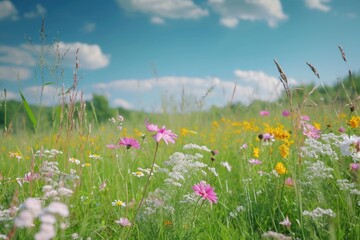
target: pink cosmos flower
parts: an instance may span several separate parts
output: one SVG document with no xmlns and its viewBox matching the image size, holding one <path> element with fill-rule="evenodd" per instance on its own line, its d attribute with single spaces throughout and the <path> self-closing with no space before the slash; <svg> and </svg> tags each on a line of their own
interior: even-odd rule
<svg viewBox="0 0 360 240">
<path fill-rule="evenodd" d="M 317 129 L 312 125 L 307 123 L 302 123 L 303 127 L 303 134 L 310 138 L 316 139 L 320 138 L 321 134 L 321 131 Z"/>
<path fill-rule="evenodd" d="M 164 126 L 161 128 L 160 129 L 157 125 L 148 123 L 147 119 L 146 118 L 145 124 L 148 131 L 152 132 L 156 132 L 153 136 L 154 140 L 157 142 L 158 142 L 162 139 L 164 140 L 167 145 L 169 143 L 167 142 L 174 143 L 175 143 L 175 139 L 177 138 L 177 135 L 172 132 L 171 130 L 167 130 L 165 126 Z"/>
<path fill-rule="evenodd" d="M 120 219 L 115 221 L 115 223 L 116 223 L 123 227 L 129 227 L 131 226 L 131 222 L 126 218 L 120 218 Z"/>
<path fill-rule="evenodd" d="M 192 188 L 196 194 L 200 196 L 205 200 L 205 199 L 209 200 L 210 203 L 217 203 L 218 198 L 215 192 L 214 193 L 214 188 L 211 187 L 210 184 L 206 184 L 206 182 L 202 181 L 199 183 L 194 185 Z"/>
<path fill-rule="evenodd" d="M 285 109 L 282 113 L 282 116 L 286 117 L 290 116 L 290 111 L 286 110 Z"/>
<path fill-rule="evenodd" d="M 121 138 L 119 142 L 119 146 L 120 145 L 126 146 L 127 149 L 134 148 L 140 149 L 140 145 L 138 141 L 132 138 Z"/>
<path fill-rule="evenodd" d="M 269 116 L 270 115 L 269 111 L 263 110 L 264 111 L 260 111 L 260 115 L 263 116 Z"/>
</svg>

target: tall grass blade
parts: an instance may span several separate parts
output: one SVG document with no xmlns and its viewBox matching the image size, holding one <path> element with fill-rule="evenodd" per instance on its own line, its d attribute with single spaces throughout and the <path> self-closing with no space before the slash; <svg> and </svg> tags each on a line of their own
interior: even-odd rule
<svg viewBox="0 0 360 240">
<path fill-rule="evenodd" d="M 23 104 L 27 114 L 33 125 L 34 130 L 36 130 L 37 122 L 37 121 L 28 103 L 20 90 L 19 91 L 19 92 L 21 96 Z"/>
</svg>

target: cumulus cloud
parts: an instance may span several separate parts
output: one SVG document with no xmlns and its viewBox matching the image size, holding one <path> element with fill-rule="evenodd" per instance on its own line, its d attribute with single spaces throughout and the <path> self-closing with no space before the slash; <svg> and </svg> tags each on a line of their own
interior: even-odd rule
<svg viewBox="0 0 360 240">
<path fill-rule="evenodd" d="M 17 65 L 31 66 L 35 66 L 36 61 L 33 55 L 29 52 L 24 49 L 16 47 L 6 46 L 1 46 L 0 44 L 0 62 Z"/>
<path fill-rule="evenodd" d="M 31 72 L 28 68 L 11 66 L 0 66 L 0 80 L 12 81 L 21 80 L 25 80 L 30 78 L 31 76 Z"/>
<path fill-rule="evenodd" d="M 76 51 L 78 50 L 78 59 L 80 66 L 80 68 L 85 69 L 94 70 L 106 67 L 110 62 L 110 56 L 103 53 L 101 47 L 96 44 L 90 44 L 79 42 L 67 43 L 60 41 L 44 49 L 48 52 L 44 53 L 49 56 L 60 55 L 62 59 L 61 63 L 69 67 L 74 67 L 75 65 Z M 33 54 L 37 55 L 44 51 L 43 46 L 39 45 L 22 45 L 21 48 Z"/>
<path fill-rule="evenodd" d="M 84 24 L 81 28 L 81 32 L 82 31 L 86 33 L 89 33 L 94 32 L 96 28 L 96 24 L 94 23 L 88 23 Z"/>
<path fill-rule="evenodd" d="M 24 14 L 24 17 L 29 19 L 38 17 L 42 17 L 46 14 L 47 10 L 40 4 L 37 4 L 36 7 L 36 9 L 32 11 L 28 12 Z"/>
<path fill-rule="evenodd" d="M 221 16 L 220 23 L 225 26 L 233 28 L 237 25 L 239 21 L 266 21 L 270 27 L 276 27 L 280 21 L 284 21 L 289 17 L 283 12 L 282 7 L 280 0 L 225 0 L 209 0 L 209 4 L 215 12 L 217 12 Z"/>
<path fill-rule="evenodd" d="M 311 9 L 318 10 L 322 11 L 327 12 L 331 10 L 331 7 L 327 5 L 331 0 L 305 0 L 305 3 L 307 7 Z"/>
<path fill-rule="evenodd" d="M 165 20 L 159 17 L 153 17 L 150 19 L 151 23 L 160 25 L 165 23 Z"/>
<path fill-rule="evenodd" d="M 274 101 L 278 98 L 283 90 L 280 82 L 277 77 L 270 76 L 260 71 L 246 71 L 237 69 L 233 74 L 237 77 L 237 81 L 228 81 L 215 77 L 206 77 L 202 78 L 181 76 L 167 76 L 156 78 L 144 79 L 140 80 L 136 79 L 127 79 L 117 80 L 105 83 L 94 84 L 92 88 L 106 95 L 114 105 L 121 105 L 127 108 L 139 108 L 143 107 L 147 110 L 151 110 L 150 105 L 155 109 L 159 107 L 163 97 L 165 96 L 171 99 L 175 99 L 180 103 L 184 91 L 187 100 L 193 100 L 197 103 L 204 100 L 205 106 L 215 105 L 218 106 L 225 106 L 230 100 L 233 102 L 240 102 L 244 104 L 249 104 L 254 100 Z M 120 94 L 123 97 L 119 100 L 116 100 Z M 126 103 L 122 101 L 126 99 Z"/>
<path fill-rule="evenodd" d="M 6 19 L 17 20 L 18 18 L 18 12 L 14 5 L 13 5 L 11 1 L 1 1 L 0 4 L 0 21 Z"/>
<path fill-rule="evenodd" d="M 157 17 L 157 20 L 162 19 L 197 19 L 208 15 L 209 14 L 208 10 L 202 8 L 197 5 L 191 0 L 138 0 L 117 0 L 117 2 L 121 8 L 125 9 L 131 12 L 140 12 L 149 15 L 153 17 Z M 151 20 L 153 22 L 158 24 L 159 21 L 153 21 L 154 19 Z"/>
<path fill-rule="evenodd" d="M 131 109 L 133 108 L 132 104 L 131 104 L 127 101 L 126 100 L 119 98 L 117 98 L 113 100 L 113 104 L 116 106 L 118 106 L 122 107 L 126 109 Z"/>
</svg>

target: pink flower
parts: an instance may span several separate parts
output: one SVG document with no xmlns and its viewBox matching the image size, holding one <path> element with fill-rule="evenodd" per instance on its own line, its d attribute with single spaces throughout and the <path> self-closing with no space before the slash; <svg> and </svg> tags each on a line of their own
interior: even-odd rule
<svg viewBox="0 0 360 240">
<path fill-rule="evenodd" d="M 259 160 L 257 159 L 256 159 L 251 159 L 250 158 L 249 163 L 255 165 L 259 165 L 263 163 Z"/>
<path fill-rule="evenodd" d="M 285 109 L 282 113 L 282 116 L 286 117 L 290 116 L 290 111 L 286 110 Z"/>
<path fill-rule="evenodd" d="M 301 115 L 301 120 L 306 121 L 310 121 L 310 117 L 306 115 L 302 116 Z"/>
<path fill-rule="evenodd" d="M 167 130 L 165 126 L 164 126 L 161 128 L 160 129 L 157 125 L 151 124 L 149 124 L 147 120 L 145 122 L 147 130 L 151 132 L 156 132 L 153 136 L 154 140 L 157 142 L 158 142 L 162 139 L 164 140 L 167 145 L 169 143 L 167 142 L 174 143 L 175 143 L 175 139 L 177 138 L 177 135 L 173 133 L 172 132 L 171 130 Z"/>
<path fill-rule="evenodd" d="M 201 196 L 205 201 L 206 199 L 210 201 L 210 203 L 217 203 L 218 198 L 215 192 L 214 193 L 214 188 L 213 188 L 208 184 L 205 183 L 207 182 L 202 181 L 198 184 L 195 184 L 192 188 L 196 194 L 200 196 Z"/>
<path fill-rule="evenodd" d="M 342 133 L 345 133 L 346 131 L 344 127 L 339 127 L 338 131 Z"/>
<path fill-rule="evenodd" d="M 360 164 L 356 163 L 352 163 L 350 164 L 350 168 L 352 171 L 356 171 L 360 169 Z"/>
<path fill-rule="evenodd" d="M 291 223 L 288 217 L 287 215 L 286 218 L 281 222 L 278 223 L 284 226 L 289 228 L 291 225 Z"/>
<path fill-rule="evenodd" d="M 120 145 L 126 146 L 127 149 L 130 149 L 131 147 L 139 149 L 140 147 L 140 145 L 138 141 L 132 138 L 121 138 L 119 142 L 119 146 Z"/>
<path fill-rule="evenodd" d="M 310 138 L 316 139 L 320 138 L 321 134 L 321 131 L 317 129 L 312 125 L 307 123 L 302 123 L 303 127 L 303 134 Z"/>
<path fill-rule="evenodd" d="M 126 218 L 120 218 L 120 219 L 115 221 L 116 223 L 123 227 L 129 227 L 131 226 L 131 222 Z"/>
<path fill-rule="evenodd" d="M 285 181 L 285 185 L 291 187 L 294 185 L 294 182 L 292 178 L 288 177 Z"/>
<path fill-rule="evenodd" d="M 268 111 L 264 110 L 262 111 L 260 111 L 260 115 L 263 116 L 269 116 L 270 114 Z"/>
<path fill-rule="evenodd" d="M 118 145 L 111 144 L 107 144 L 106 147 L 111 149 L 115 149 L 118 148 Z"/>
</svg>

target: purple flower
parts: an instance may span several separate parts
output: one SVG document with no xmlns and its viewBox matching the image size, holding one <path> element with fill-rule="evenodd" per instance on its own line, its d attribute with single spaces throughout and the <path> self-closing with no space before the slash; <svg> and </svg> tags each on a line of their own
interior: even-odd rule
<svg viewBox="0 0 360 240">
<path fill-rule="evenodd" d="M 274 141 L 274 136 L 273 135 L 269 133 L 266 133 L 262 135 L 263 137 L 263 141 Z"/>
<path fill-rule="evenodd" d="M 120 145 L 126 146 L 127 149 L 134 148 L 140 149 L 140 145 L 138 141 L 132 138 L 121 138 L 119 142 L 119 146 Z"/>
<path fill-rule="evenodd" d="M 345 133 L 346 131 L 344 127 L 339 127 L 338 131 L 341 133 Z"/>
<path fill-rule="evenodd" d="M 192 188 L 196 194 L 200 196 L 201 196 L 205 201 L 206 199 L 210 201 L 210 203 L 217 203 L 218 198 L 216 193 L 214 192 L 214 188 L 213 188 L 208 184 L 205 183 L 207 182 L 202 181 L 198 184 L 195 184 Z"/>
<path fill-rule="evenodd" d="M 263 116 L 269 116 L 270 115 L 269 111 L 263 110 L 264 111 L 260 111 L 260 115 Z"/>
<path fill-rule="evenodd" d="M 360 164 L 356 163 L 352 163 L 350 164 L 350 168 L 352 171 L 356 171 L 360 169 Z"/>
<path fill-rule="evenodd" d="M 158 142 L 162 139 L 164 140 L 167 145 L 169 143 L 167 142 L 174 143 L 175 143 L 175 139 L 177 138 L 177 135 L 172 132 L 171 130 L 167 130 L 165 126 L 164 126 L 161 128 L 154 124 L 149 124 L 147 120 L 146 119 L 145 123 L 147 130 L 151 132 L 157 132 L 153 135 L 152 135 L 155 141 Z"/>
<path fill-rule="evenodd" d="M 286 110 L 285 109 L 282 113 L 282 116 L 286 117 L 290 116 L 290 111 Z"/>
<path fill-rule="evenodd" d="M 288 228 L 291 226 L 291 223 L 288 217 L 287 215 L 286 218 L 281 222 L 278 223 Z"/>
</svg>

